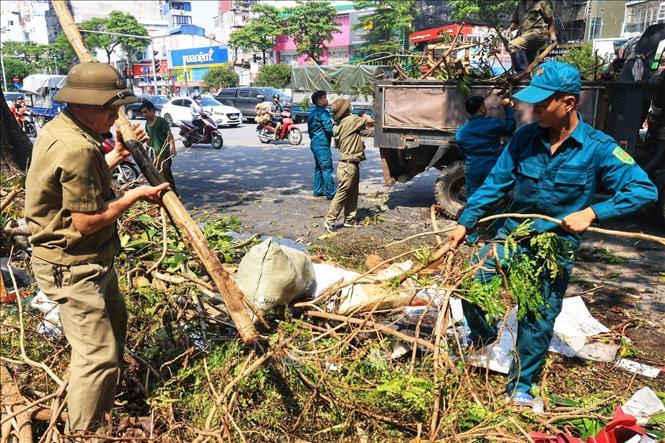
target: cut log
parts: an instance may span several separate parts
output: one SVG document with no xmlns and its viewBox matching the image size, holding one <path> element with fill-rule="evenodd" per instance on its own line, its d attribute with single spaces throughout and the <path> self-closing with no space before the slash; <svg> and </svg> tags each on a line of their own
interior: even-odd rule
<svg viewBox="0 0 665 443">
<path fill-rule="evenodd" d="M 258 338 L 258 334 L 245 308 L 245 304 L 249 303 L 224 269 L 214 250 L 211 249 L 205 237 L 176 195 L 173 191 L 167 190 L 162 197 L 162 201 L 172 220 L 180 229 L 200 260 L 221 294 L 230 316 L 244 344 L 251 344 Z M 124 110 L 120 110 L 116 126 L 117 130 L 121 133 L 126 144 L 130 148 L 134 159 L 150 184 L 154 186 L 166 181 L 149 160 L 143 146 L 138 140 L 134 130 L 126 116 Z M 65 1 L 59 0 L 52 0 L 52 4 L 65 33 L 81 62 L 93 61 L 93 57 L 86 47 Z"/>
</svg>

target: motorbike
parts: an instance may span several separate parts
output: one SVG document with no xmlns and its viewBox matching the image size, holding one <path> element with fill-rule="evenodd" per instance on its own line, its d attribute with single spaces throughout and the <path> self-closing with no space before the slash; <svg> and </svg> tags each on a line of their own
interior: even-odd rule
<svg viewBox="0 0 665 443">
<path fill-rule="evenodd" d="M 223 137 L 217 125 L 208 112 L 202 112 L 200 118 L 203 124 L 200 127 L 194 124 L 190 121 L 181 121 L 179 125 L 180 135 L 182 138 L 182 142 L 185 147 L 189 147 L 196 143 L 199 144 L 211 144 L 214 149 L 220 149 L 223 145 Z"/>
<path fill-rule="evenodd" d="M 259 123 L 256 129 L 259 140 L 263 143 L 269 143 L 284 140 L 286 139 L 291 145 L 299 145 L 302 141 L 302 134 L 300 130 L 292 119 L 291 115 L 288 111 L 284 111 L 281 113 L 282 119 L 282 126 L 278 135 L 275 138 L 275 128 L 270 120 L 265 123 Z"/>
<path fill-rule="evenodd" d="M 37 132 L 34 117 L 31 111 L 27 110 L 23 115 L 24 116 L 23 125 L 22 129 L 28 137 L 33 138 L 37 137 Z"/>
<path fill-rule="evenodd" d="M 130 155 L 111 171 L 113 183 L 119 188 L 127 185 L 130 188 L 134 187 L 138 185 L 138 179 L 141 174 L 139 167 Z M 115 149 L 115 142 L 109 132 L 105 137 L 102 143 L 103 152 L 105 154 Z"/>
</svg>

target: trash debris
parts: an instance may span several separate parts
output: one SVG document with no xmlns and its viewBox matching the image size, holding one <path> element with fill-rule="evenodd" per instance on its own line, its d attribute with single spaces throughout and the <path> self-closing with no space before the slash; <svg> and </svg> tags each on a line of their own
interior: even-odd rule
<svg viewBox="0 0 665 443">
<path fill-rule="evenodd" d="M 10 274 L 8 265 L 9 259 L 8 257 L 2 257 L 0 260 L 0 267 L 2 274 L 2 278 L 0 290 L 0 303 L 7 303 L 16 300 L 16 292 Z M 32 277 L 19 268 L 13 265 L 12 264 L 11 269 L 17 284 L 20 298 L 30 297 L 33 293 L 30 291 L 20 290 L 29 287 L 32 283 Z"/>
<path fill-rule="evenodd" d="M 315 275 L 313 265 L 310 258 L 302 252 L 276 243 L 271 237 L 259 244 L 253 247 L 247 252 L 240 262 L 235 279 L 239 288 L 248 299 L 262 314 L 266 314 L 276 306 L 287 304 L 301 298 L 312 294 L 315 288 Z"/>
<path fill-rule="evenodd" d="M 314 263 L 313 265 L 315 274 L 316 284 L 315 296 L 319 295 L 324 291 L 336 283 L 346 278 L 352 278 L 361 275 L 356 272 L 347 270 L 327 263 Z"/>
<path fill-rule="evenodd" d="M 631 398 L 626 402 L 622 408 L 625 412 L 635 416 L 639 425 L 646 425 L 648 422 L 650 417 L 662 412 L 665 412 L 665 406 L 652 389 L 648 387 L 643 387 L 643 388 L 635 392 Z"/>
<path fill-rule="evenodd" d="M 616 366 L 636 374 L 652 378 L 657 378 L 660 372 L 660 369 L 655 367 L 644 364 L 628 359 L 622 358 L 617 362 Z"/>
<path fill-rule="evenodd" d="M 60 337 L 61 333 L 61 326 L 59 312 L 59 307 L 58 303 L 51 301 L 43 291 L 39 290 L 37 294 L 30 302 L 30 307 L 44 313 L 44 319 L 40 324 L 38 328 L 38 332 L 49 339 L 56 339 Z"/>
<path fill-rule="evenodd" d="M 612 350 L 610 346 L 604 347 L 600 345 L 586 345 L 587 338 L 610 331 L 606 327 L 591 316 L 581 297 L 577 296 L 563 299 L 562 310 L 556 319 L 554 327 L 554 335 L 550 343 L 549 351 L 572 357 L 576 356 L 582 358 L 593 356 L 592 361 L 601 358 L 607 359 Z M 515 306 L 509 314 L 498 340 L 475 353 L 467 357 L 467 361 L 475 366 L 487 367 L 488 360 L 490 370 L 506 374 L 509 372 L 513 357 L 512 353 L 517 335 L 517 310 Z"/>
</svg>

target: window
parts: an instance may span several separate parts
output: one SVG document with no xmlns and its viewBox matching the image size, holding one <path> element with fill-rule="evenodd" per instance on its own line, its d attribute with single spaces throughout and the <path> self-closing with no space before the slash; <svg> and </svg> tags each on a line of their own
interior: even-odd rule
<svg viewBox="0 0 665 443">
<path fill-rule="evenodd" d="M 186 107 L 190 107 L 192 102 L 190 99 L 183 99 L 181 100 L 181 104 L 180 106 Z"/>
<path fill-rule="evenodd" d="M 591 19 L 590 36 L 590 40 L 598 39 L 601 35 L 602 27 L 602 17 L 592 17 Z"/>
<path fill-rule="evenodd" d="M 222 96 L 235 96 L 236 89 L 228 88 L 226 88 L 221 91 L 219 95 Z"/>
<path fill-rule="evenodd" d="M 192 22 L 192 17 L 190 16 L 185 16 L 175 15 L 174 17 L 173 15 L 174 21 L 174 23 L 177 25 L 191 24 Z"/>
<path fill-rule="evenodd" d="M 248 98 L 252 95 L 250 95 L 250 90 L 248 89 L 239 89 L 238 92 L 237 96 L 240 97 L 244 98 Z"/>
</svg>

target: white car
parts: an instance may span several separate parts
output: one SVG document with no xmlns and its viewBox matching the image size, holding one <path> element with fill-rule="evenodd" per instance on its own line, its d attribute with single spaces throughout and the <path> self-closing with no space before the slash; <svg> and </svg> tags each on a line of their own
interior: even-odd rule
<svg viewBox="0 0 665 443">
<path fill-rule="evenodd" d="M 219 126 L 238 126 L 243 120 L 242 114 L 237 108 L 224 105 L 218 101 L 210 97 L 201 97 L 201 105 L 204 110 L 209 112 L 215 122 Z M 172 126 L 183 121 L 192 121 L 190 107 L 193 101 L 190 97 L 175 97 L 163 106 L 161 110 L 161 116 L 167 120 Z"/>
</svg>

